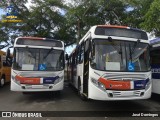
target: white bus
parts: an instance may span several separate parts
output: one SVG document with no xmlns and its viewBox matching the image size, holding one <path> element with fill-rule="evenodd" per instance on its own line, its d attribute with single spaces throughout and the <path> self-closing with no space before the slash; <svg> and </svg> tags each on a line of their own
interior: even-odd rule
<svg viewBox="0 0 160 120">
<path fill-rule="evenodd" d="M 43 91 L 59 91 L 63 89 L 64 81 L 64 44 L 62 41 L 51 39 L 35 37 L 17 37 L 14 42 L 13 63 L 11 73 L 11 91 L 20 91 L 24 93 L 30 92 Z"/>
<path fill-rule="evenodd" d="M 151 61 L 152 75 L 152 85 L 153 83 L 152 87 L 153 85 L 152 89 L 152 93 L 160 94 L 160 38 L 155 38 L 157 39 L 154 39 L 150 41 L 150 45 L 152 46 L 150 50 Z"/>
<path fill-rule="evenodd" d="M 70 83 L 78 90 L 78 93 L 83 100 L 87 99 L 104 100 L 126 100 L 141 99 L 145 99 L 150 98 L 151 94 L 151 89 L 152 85 L 151 78 L 151 74 L 149 50 L 149 43 L 147 35 L 145 31 L 124 26 L 104 25 L 97 25 L 90 28 L 90 29 L 80 41 L 75 50 L 71 54 L 68 59 L 68 78 L 70 79 Z"/>
</svg>

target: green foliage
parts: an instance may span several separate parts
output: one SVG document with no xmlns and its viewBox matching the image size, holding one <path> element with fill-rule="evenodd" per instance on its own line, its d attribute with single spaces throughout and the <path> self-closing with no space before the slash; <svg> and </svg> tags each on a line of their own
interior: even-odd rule
<svg viewBox="0 0 160 120">
<path fill-rule="evenodd" d="M 89 0 L 82 0 L 79 2 L 75 2 L 75 4 L 71 6 L 66 15 L 67 19 L 68 26 L 70 26 L 72 27 L 68 29 L 72 29 L 73 32 L 74 30 L 75 35 L 75 39 L 79 40 L 89 29 L 91 26 L 99 24 L 107 24 L 105 23 L 114 24 L 123 24 L 122 22 L 125 16 L 124 13 L 126 7 L 124 3 L 118 0 L 97 0 L 87 1 Z"/>
<path fill-rule="evenodd" d="M 151 31 L 153 31 L 154 32 L 156 36 L 160 36 L 160 0 L 154 0 L 150 6 L 148 11 L 146 13 L 144 17 L 144 22 L 142 23 L 141 24 L 142 27 L 146 30 L 150 32 Z"/>
<path fill-rule="evenodd" d="M 6 37 L 6 41 L 12 38 L 14 39 L 17 36 L 31 36 L 55 38 L 56 35 L 55 34 L 60 28 L 64 23 L 64 17 L 59 10 L 64 10 L 67 8 L 64 4 L 63 6 L 62 0 L 46 0 L 45 2 L 41 0 L 34 0 L 31 2 L 35 4 L 30 8 L 29 9 L 25 6 L 25 2 L 26 4 L 27 0 L 15 0 L 17 1 L 11 0 L 10 4 L 13 5 L 17 9 L 18 13 L 18 19 L 22 20 L 24 22 L 20 23 L 0 23 L 3 27 L 4 29 L 8 29 L 9 30 L 4 32 L 8 35 L 8 39 Z M 1 5 L 4 9 L 8 6 L 7 1 L 3 1 Z M 1 32 L 0 34 L 3 36 Z M 4 41 L 4 39 L 1 40 Z M 4 17 L 3 19 L 5 19 Z M 1 29 L 2 31 L 2 28 Z M 13 33 L 15 34 L 12 34 Z"/>
</svg>

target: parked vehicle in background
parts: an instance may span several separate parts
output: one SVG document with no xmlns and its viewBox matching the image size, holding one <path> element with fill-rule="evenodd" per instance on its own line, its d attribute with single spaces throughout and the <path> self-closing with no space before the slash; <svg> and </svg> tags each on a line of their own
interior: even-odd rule
<svg viewBox="0 0 160 120">
<path fill-rule="evenodd" d="M 150 41 L 151 48 L 150 51 L 151 61 L 152 75 L 152 85 L 153 83 L 152 92 L 155 93 L 160 94 L 160 38 L 157 38 Z"/>
<path fill-rule="evenodd" d="M 90 29 L 80 41 L 76 48 L 71 54 L 68 59 L 68 76 L 72 85 L 77 89 L 79 94 L 82 99 L 109 100 L 127 100 L 142 99 L 146 99 L 150 98 L 151 94 L 151 88 L 152 84 L 151 79 L 151 72 L 149 60 L 150 59 L 149 52 L 149 43 L 147 34 L 144 31 L 137 29 L 124 26 L 102 25 L 97 25 L 90 28 Z"/>
<path fill-rule="evenodd" d="M 7 53 L 3 51 L 0 51 L 0 86 L 3 87 L 5 83 L 10 82 L 11 78 L 11 71 L 12 59 L 12 55 L 10 55 L 10 51 L 8 49 Z M 8 56 L 7 54 L 8 52 Z"/>
<path fill-rule="evenodd" d="M 41 91 L 58 91 L 63 90 L 64 80 L 64 44 L 62 41 L 53 39 L 34 37 L 19 37 L 15 39 L 14 44 L 14 50 L 13 54 L 14 58 L 13 63 L 11 74 L 11 90 L 14 91 L 20 91 L 24 93 L 28 92 Z"/>
</svg>

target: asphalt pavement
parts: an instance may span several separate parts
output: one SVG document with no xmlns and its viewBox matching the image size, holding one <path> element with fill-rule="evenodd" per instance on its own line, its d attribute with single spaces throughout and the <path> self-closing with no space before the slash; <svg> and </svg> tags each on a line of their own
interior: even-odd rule
<svg viewBox="0 0 160 120">
<path fill-rule="evenodd" d="M 122 101 L 98 101 L 94 100 L 82 101 L 77 94 L 77 91 L 66 82 L 65 83 L 64 90 L 59 93 L 55 92 L 39 92 L 28 94 L 25 95 L 20 92 L 16 92 L 10 91 L 10 84 L 6 85 L 2 88 L 0 88 L 0 111 L 3 112 L 28 112 L 34 113 L 37 112 L 42 113 L 42 115 L 46 115 L 47 116 L 42 116 L 42 118 L 22 118 L 28 120 L 32 119 L 37 120 L 35 119 L 44 120 L 53 120 L 51 119 L 61 120 L 65 119 L 66 120 L 80 120 L 78 119 L 95 120 L 99 119 L 104 120 L 111 120 L 115 119 L 120 120 L 126 120 L 130 119 L 137 120 L 141 119 L 142 120 L 149 120 L 147 119 L 159 120 L 160 118 L 160 117 L 150 117 L 152 113 L 153 115 L 158 115 L 160 116 L 160 95 L 153 94 L 151 98 L 146 100 L 142 100 Z M 5 120 L 10 119 L 14 120 L 23 119 L 19 117 L 6 118 L 0 117 L 0 120 Z M 150 116 L 149 117 L 139 116 L 139 112 L 141 114 L 150 114 Z M 133 117 L 132 114 L 138 115 L 137 116 L 137 117 Z"/>
</svg>

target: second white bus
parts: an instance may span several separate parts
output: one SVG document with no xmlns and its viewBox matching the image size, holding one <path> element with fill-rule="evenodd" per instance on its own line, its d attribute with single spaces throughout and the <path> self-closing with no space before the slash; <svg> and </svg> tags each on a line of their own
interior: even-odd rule
<svg viewBox="0 0 160 120">
<path fill-rule="evenodd" d="M 97 25 L 90 28 L 90 29 L 86 34 L 80 41 L 78 45 L 74 51 L 70 54 L 68 61 L 68 79 L 70 79 L 70 83 L 77 89 L 80 96 L 83 100 L 87 99 L 104 100 L 124 100 L 145 99 L 150 98 L 151 94 L 152 85 L 151 78 L 151 74 L 149 50 L 149 43 L 147 35 L 145 31 L 124 26 L 102 25 Z"/>
</svg>

